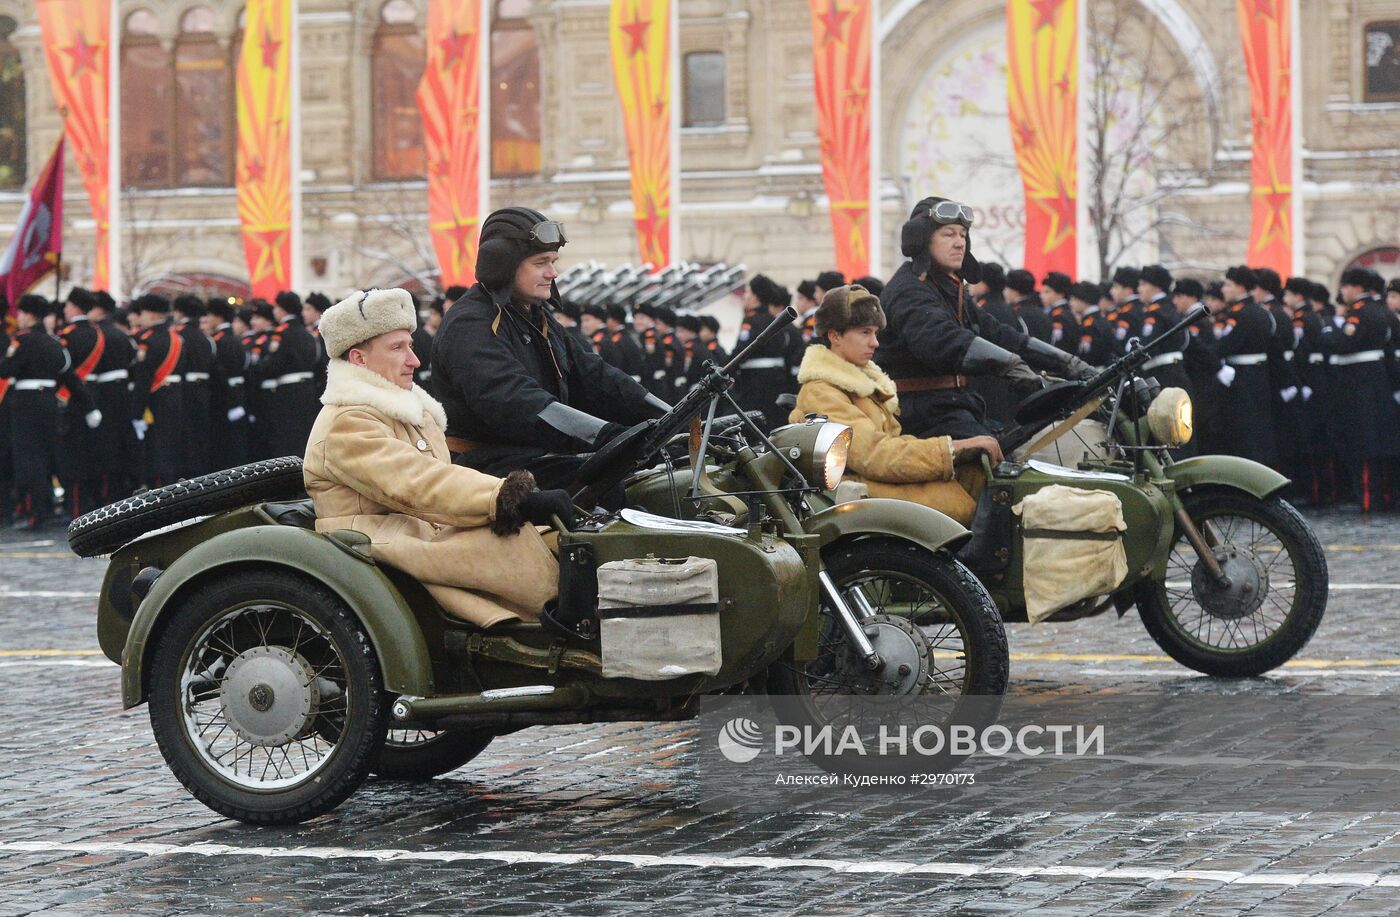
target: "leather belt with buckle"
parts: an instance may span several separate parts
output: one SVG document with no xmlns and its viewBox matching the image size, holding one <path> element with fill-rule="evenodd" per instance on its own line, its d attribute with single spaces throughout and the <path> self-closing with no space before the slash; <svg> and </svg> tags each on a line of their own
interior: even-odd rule
<svg viewBox="0 0 1400 917">
<path fill-rule="evenodd" d="M 896 390 L 900 393 L 913 393 L 940 390 L 960 389 L 967 387 L 968 381 L 967 376 L 957 375 L 945 375 L 941 376 L 915 377 L 895 380 Z"/>
</svg>

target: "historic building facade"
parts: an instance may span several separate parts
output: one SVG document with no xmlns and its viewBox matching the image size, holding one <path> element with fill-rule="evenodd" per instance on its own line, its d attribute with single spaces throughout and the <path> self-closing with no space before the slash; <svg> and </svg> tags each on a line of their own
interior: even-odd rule
<svg viewBox="0 0 1400 917">
<path fill-rule="evenodd" d="M 832 257 L 812 98 L 811 27 L 807 0 L 685 0 L 680 6 L 682 257 L 745 263 L 790 283 L 830 266 Z M 1233 0 L 1107 0 L 1095 7 L 1105 75 L 1085 77 L 1112 82 L 1099 122 L 1108 141 L 1103 166 L 1111 173 L 1114 143 L 1133 153 L 1123 192 L 1110 202 L 1133 230 L 1115 250 L 1128 260 L 1160 259 L 1187 272 L 1205 272 L 1242 259 L 1248 232 L 1249 104 Z M 413 92 L 422 67 L 426 0 L 300 0 L 304 287 L 339 293 L 367 285 L 433 285 L 434 262 L 426 233 L 422 143 Z M 233 188 L 233 64 L 241 39 L 241 5 L 207 0 L 120 0 L 123 268 L 127 293 L 155 287 L 239 293 L 246 277 Z M 607 45 L 608 0 L 494 0 L 492 38 L 492 205 L 525 202 L 570 223 L 569 259 L 636 260 L 624 138 Z M 981 208 L 978 245 L 1009 263 L 1018 260 L 1017 221 L 1024 219 L 1005 115 L 1004 3 L 999 0 L 884 0 L 880 23 L 884 274 L 896 265 L 898 227 L 912 202 L 931 192 L 959 197 Z M 1400 274 L 1400 19 L 1391 0 L 1302 0 L 1300 48 L 1306 271 L 1330 282 L 1356 258 Z M 60 131 L 31 0 L 0 0 L 0 225 L 10 225 Z M 76 170 L 69 169 L 65 260 L 72 283 L 90 277 L 92 225 Z M 1127 137 L 1121 125 L 1136 118 L 1149 128 Z M 1112 17 L 1130 11 L 1121 32 Z"/>
</svg>

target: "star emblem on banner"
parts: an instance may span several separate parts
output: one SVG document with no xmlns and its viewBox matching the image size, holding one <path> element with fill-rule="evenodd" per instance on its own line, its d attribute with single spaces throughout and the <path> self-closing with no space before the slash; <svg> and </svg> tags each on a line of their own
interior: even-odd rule
<svg viewBox="0 0 1400 917">
<path fill-rule="evenodd" d="M 476 230 L 477 219 L 472 218 L 464 219 L 460 217 L 454 217 L 452 224 L 444 231 L 454 242 L 454 259 L 456 267 L 460 270 L 465 263 L 472 237 Z"/>
<path fill-rule="evenodd" d="M 1031 147 L 1036 137 L 1036 132 L 1025 120 L 1018 122 L 1015 129 L 1021 149 L 1027 149 Z"/>
<path fill-rule="evenodd" d="M 1030 4 L 1034 7 L 1039 17 L 1034 29 L 1037 31 L 1043 28 L 1053 27 L 1056 14 L 1064 0 L 1029 0 Z"/>
<path fill-rule="evenodd" d="M 868 101 L 868 90 L 861 87 L 851 87 L 845 90 L 845 113 L 849 116 L 856 116 L 865 112 Z"/>
<path fill-rule="evenodd" d="M 1051 219 L 1047 232 L 1044 251 L 1049 252 L 1059 247 L 1074 234 L 1075 210 L 1075 201 L 1068 194 L 1062 178 L 1056 175 L 1056 194 L 1052 197 L 1036 199 L 1036 205 L 1049 215 Z"/>
<path fill-rule="evenodd" d="M 471 31 L 459 32 L 454 28 L 449 36 L 439 42 L 443 57 L 443 66 L 450 69 L 465 53 L 469 42 L 475 34 Z"/>
<path fill-rule="evenodd" d="M 1264 224 L 1260 234 L 1259 247 L 1265 247 L 1277 238 L 1286 238 L 1289 230 L 1288 209 L 1291 203 L 1291 185 L 1278 185 L 1276 179 L 1271 179 L 1269 186 L 1254 189 L 1255 197 L 1264 200 L 1266 208 Z"/>
<path fill-rule="evenodd" d="M 1276 13 L 1273 0 L 1253 0 L 1254 14 L 1257 17 L 1262 17 L 1272 19 L 1276 18 Z"/>
<path fill-rule="evenodd" d="M 1070 90 L 1070 82 L 1067 75 L 1053 84 L 1056 90 L 1063 95 L 1067 95 Z"/>
<path fill-rule="evenodd" d="M 629 56 L 634 56 L 645 53 L 645 44 L 647 32 L 651 24 L 650 20 L 641 19 L 640 14 L 634 4 L 633 11 L 633 18 L 631 22 L 623 23 L 620 28 L 627 35 L 631 42 L 628 51 Z"/>
<path fill-rule="evenodd" d="M 262 53 L 262 64 L 264 68 L 271 70 L 276 69 L 276 58 L 282 42 L 275 40 L 267 29 L 265 29 L 263 38 L 259 46 Z"/>
<path fill-rule="evenodd" d="M 642 239 L 655 245 L 659 248 L 657 241 L 662 222 L 652 195 L 648 192 L 645 197 L 644 215 L 636 219 L 637 230 Z"/>
<path fill-rule="evenodd" d="M 71 58 L 72 66 L 72 76 L 75 78 L 85 72 L 90 72 L 96 75 L 98 71 L 97 62 L 97 55 L 104 45 L 100 42 L 89 44 L 82 33 L 78 33 L 74 45 L 61 49 Z"/>
<path fill-rule="evenodd" d="M 430 171 L 434 176 L 443 177 L 449 175 L 450 167 L 448 162 L 445 158 L 439 157 L 433 160 L 430 165 Z"/>
<path fill-rule="evenodd" d="M 840 7 L 837 0 L 829 0 L 826 12 L 819 14 L 817 18 L 822 24 L 825 30 L 821 40 L 824 46 L 833 40 L 844 45 L 844 29 L 847 19 L 855 10 Z"/>
<path fill-rule="evenodd" d="M 248 165 L 245 170 L 244 178 L 246 183 L 255 183 L 261 181 L 265 175 L 265 167 L 260 157 L 255 157 Z"/>
<path fill-rule="evenodd" d="M 254 230 L 251 235 L 258 248 L 257 258 L 251 273 L 251 280 L 255 282 L 269 276 L 279 278 L 283 277 L 284 268 L 282 259 L 281 246 L 287 235 L 287 229 Z"/>
</svg>

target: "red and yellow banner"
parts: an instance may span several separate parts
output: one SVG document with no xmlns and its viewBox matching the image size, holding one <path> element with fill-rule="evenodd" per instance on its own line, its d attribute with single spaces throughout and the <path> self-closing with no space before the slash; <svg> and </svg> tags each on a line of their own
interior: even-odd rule
<svg viewBox="0 0 1400 917">
<path fill-rule="evenodd" d="M 1077 278 L 1077 190 L 1078 0 L 1007 0 L 1008 100 L 1010 126 L 1026 202 L 1025 268 L 1040 278 L 1050 271 L 1060 271 Z"/>
<path fill-rule="evenodd" d="M 422 117 L 428 168 L 428 209 L 430 233 L 440 267 L 442 286 L 474 284 L 474 271 L 482 212 L 486 205 L 487 189 L 483 180 L 482 79 L 488 68 L 483 65 L 484 44 L 482 31 L 482 0 L 429 0 L 426 67 L 417 90 L 417 101 Z"/>
<path fill-rule="evenodd" d="M 674 64 L 671 39 L 674 5 L 672 0 L 612 0 L 609 31 L 615 79 L 621 104 L 629 152 L 632 200 L 641 259 L 659 269 L 671 263 L 674 242 L 672 238 L 673 169 L 679 166 L 672 161 L 676 125 L 673 117 L 674 91 Z"/>
<path fill-rule="evenodd" d="M 110 67 L 112 48 L 111 0 L 38 0 L 37 8 L 52 87 L 89 201 L 96 228 L 93 286 L 98 289 L 110 289 L 109 236 L 111 227 L 110 174 Z"/>
<path fill-rule="evenodd" d="M 872 36 L 875 0 L 809 0 L 813 34 L 815 91 L 824 185 L 829 199 L 837 269 L 850 279 L 871 273 L 870 246 Z"/>
<path fill-rule="evenodd" d="M 248 0 L 245 31 L 236 74 L 237 143 L 236 184 L 238 207 L 252 296 L 271 300 L 277 292 L 291 288 L 293 163 L 292 136 L 292 19 L 295 0 Z"/>
<path fill-rule="evenodd" d="M 1251 171 L 1252 224 L 1247 259 L 1249 266 L 1270 267 L 1286 277 L 1293 273 L 1293 194 L 1292 41 L 1292 0 L 1237 0 L 1237 13 L 1250 89 L 1253 145 Z"/>
</svg>

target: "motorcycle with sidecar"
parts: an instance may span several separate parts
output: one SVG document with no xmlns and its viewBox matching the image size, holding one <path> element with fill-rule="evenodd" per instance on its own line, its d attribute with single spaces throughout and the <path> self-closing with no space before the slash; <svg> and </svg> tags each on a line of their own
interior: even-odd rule
<svg viewBox="0 0 1400 917">
<path fill-rule="evenodd" d="M 627 431 L 593 456 L 579 472 L 578 505 L 586 507 L 685 431 L 736 445 L 732 481 L 746 512 L 743 526 L 685 522 L 631 510 L 586 512 L 569 527 L 559 524 L 560 597 L 547 619 L 478 628 L 447 615 L 418 581 L 372 559 L 368 537 L 352 530 L 318 532 L 296 458 L 270 460 L 148 491 L 81 517 L 69 529 L 70 546 L 81 556 L 111 555 L 97 609 L 102 651 L 120 666 L 123 707 L 148 703 L 153 732 L 169 768 L 196 798 L 225 816 L 260 825 L 299 822 L 334 809 L 371 774 L 420 780 L 453 770 L 474 758 L 498 735 L 538 725 L 687 719 L 703 695 L 737 691 L 782 694 L 781 718 L 820 727 L 839 695 L 999 697 L 1007 685 L 1008 656 L 1004 630 L 989 595 L 952 553 L 969 536 L 965 529 L 933 510 L 891 500 L 820 508 L 815 498 L 841 479 L 851 432 L 838 424 L 810 424 L 761 449 L 739 447 L 737 430 L 753 421 L 715 415 L 742 354 L 725 367 L 712 366 L 694 390 L 664 417 Z M 683 570 L 687 592 L 659 600 L 616 598 L 676 580 Z M 984 701 L 975 716 L 996 715 Z"/>
<path fill-rule="evenodd" d="M 984 460 L 986 479 L 968 541 L 957 554 L 986 586 L 1006 621 L 1027 622 L 1029 578 L 1037 574 L 1026 562 L 1038 539 L 1041 558 L 1076 540 L 1118 540 L 1124 573 L 1100 594 L 1085 595 L 1056 609 L 1043 621 L 1069 621 L 1115 611 L 1120 617 L 1135 606 L 1150 635 L 1177 663 L 1220 678 L 1256 676 L 1293 658 L 1317 630 L 1328 601 L 1328 571 L 1323 549 L 1305 519 L 1281 496 L 1289 480 L 1266 466 L 1235 456 L 1211 455 L 1175 460 L 1171 452 L 1191 439 L 1191 399 L 1181 389 L 1166 389 L 1143 374 L 1164 342 L 1206 315 L 1202 306 L 1150 342 L 1132 341 L 1124 355 L 1087 380 L 1054 383 L 1027 398 L 1017 409 L 1014 425 L 998 437 L 1006 459 L 993 467 Z M 632 480 L 628 502 L 685 517 L 714 515 L 716 504 L 742 487 L 733 477 L 732 455 L 699 450 L 683 469 L 659 468 Z M 1106 532 L 1049 531 L 1028 527 L 1019 512 L 1033 496 L 1053 486 L 1106 495 L 1121 509 L 1122 525 Z M 804 498 L 815 519 L 843 509 L 856 513 L 863 502 L 836 503 L 838 490 L 831 488 Z M 822 428 L 824 418 L 811 417 L 773 432 L 770 439 L 780 450 Z M 747 516 L 730 498 L 730 520 L 741 524 Z"/>
</svg>

